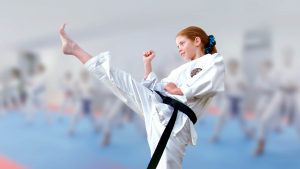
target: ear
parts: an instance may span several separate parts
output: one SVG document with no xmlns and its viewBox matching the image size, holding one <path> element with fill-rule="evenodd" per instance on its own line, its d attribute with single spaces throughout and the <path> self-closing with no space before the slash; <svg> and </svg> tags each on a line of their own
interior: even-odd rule
<svg viewBox="0 0 300 169">
<path fill-rule="evenodd" d="M 195 37 L 194 44 L 195 46 L 199 47 L 201 43 L 201 38 L 199 37 Z"/>
</svg>

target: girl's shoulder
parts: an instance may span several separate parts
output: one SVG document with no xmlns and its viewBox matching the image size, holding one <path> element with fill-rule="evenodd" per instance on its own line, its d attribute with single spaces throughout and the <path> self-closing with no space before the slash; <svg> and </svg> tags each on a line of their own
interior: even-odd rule
<svg viewBox="0 0 300 169">
<path fill-rule="evenodd" d="M 222 55 L 221 55 L 218 53 L 213 53 L 215 54 L 210 54 L 204 55 L 204 56 L 199 58 L 195 60 L 194 65 L 194 66 L 199 67 L 199 66 L 202 67 L 208 67 L 220 62 L 223 62 L 223 58 Z"/>
</svg>

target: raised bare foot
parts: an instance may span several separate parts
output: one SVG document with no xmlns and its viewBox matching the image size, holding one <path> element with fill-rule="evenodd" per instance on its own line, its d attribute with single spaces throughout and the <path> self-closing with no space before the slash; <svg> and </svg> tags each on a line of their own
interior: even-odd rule
<svg viewBox="0 0 300 169">
<path fill-rule="evenodd" d="M 78 44 L 69 38 L 64 29 L 65 29 L 66 24 L 64 24 L 60 27 L 59 32 L 62 44 L 62 49 L 64 54 L 70 55 L 74 55 L 74 52 L 79 49 L 79 48 Z"/>
</svg>

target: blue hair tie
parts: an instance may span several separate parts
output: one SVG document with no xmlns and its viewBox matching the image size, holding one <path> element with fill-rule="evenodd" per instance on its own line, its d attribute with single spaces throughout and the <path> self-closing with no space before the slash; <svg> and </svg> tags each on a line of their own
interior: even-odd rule
<svg viewBox="0 0 300 169">
<path fill-rule="evenodd" d="M 208 42 L 205 48 L 205 54 L 208 54 L 212 52 L 213 48 L 216 44 L 215 37 L 213 35 L 209 35 L 208 38 Z"/>
</svg>

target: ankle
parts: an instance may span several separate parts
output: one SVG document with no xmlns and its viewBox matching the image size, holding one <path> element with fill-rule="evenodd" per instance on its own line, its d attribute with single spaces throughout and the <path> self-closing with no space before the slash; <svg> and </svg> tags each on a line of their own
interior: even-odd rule
<svg viewBox="0 0 300 169">
<path fill-rule="evenodd" d="M 85 52 L 76 44 L 73 46 L 72 53 L 73 55 L 77 57 L 79 57 L 81 55 L 83 55 L 81 54 Z"/>
<path fill-rule="evenodd" d="M 76 58 L 80 60 L 83 64 L 87 62 L 90 58 L 91 58 L 93 57 L 81 48 L 78 46 L 78 48 L 74 49 L 73 54 Z"/>
</svg>

